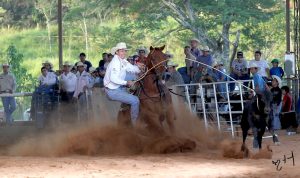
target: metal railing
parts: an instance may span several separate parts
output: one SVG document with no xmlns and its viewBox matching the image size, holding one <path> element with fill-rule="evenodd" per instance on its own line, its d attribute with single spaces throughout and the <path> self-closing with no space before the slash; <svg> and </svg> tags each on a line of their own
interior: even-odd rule
<svg viewBox="0 0 300 178">
<path fill-rule="evenodd" d="M 249 88 L 245 87 L 242 83 L 248 82 L 249 83 L 251 82 L 253 88 L 253 80 L 244 80 L 242 81 L 230 81 L 207 83 L 198 83 L 179 85 L 173 86 L 180 89 L 176 91 L 184 91 L 185 95 L 186 101 L 191 112 L 195 113 L 201 118 L 203 118 L 204 122 L 206 128 L 213 127 L 217 127 L 219 131 L 231 132 L 233 138 L 236 134 L 236 129 L 235 125 L 239 124 L 240 120 L 242 114 L 244 109 L 244 105 L 246 101 L 244 96 L 250 92 Z M 229 86 L 231 84 L 235 84 L 236 88 L 232 91 L 230 91 Z M 222 91 L 218 89 L 224 87 Z M 233 96 L 235 97 L 233 100 Z"/>
</svg>

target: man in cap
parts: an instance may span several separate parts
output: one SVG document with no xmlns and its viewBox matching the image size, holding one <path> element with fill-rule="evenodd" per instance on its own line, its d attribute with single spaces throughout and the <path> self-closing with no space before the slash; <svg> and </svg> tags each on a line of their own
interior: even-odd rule
<svg viewBox="0 0 300 178">
<path fill-rule="evenodd" d="M 93 84 L 91 80 L 91 76 L 90 75 L 85 69 L 86 65 L 81 62 L 78 62 L 77 65 L 77 69 L 78 71 L 76 75 L 77 79 L 76 85 L 74 93 L 73 98 L 78 101 L 79 108 L 78 109 L 80 119 L 82 119 L 84 120 L 88 118 L 87 104 L 87 100 L 88 98 L 86 97 L 89 93 L 88 89 L 92 88 Z"/>
<path fill-rule="evenodd" d="M 134 81 L 125 81 L 126 73 L 127 72 L 138 74 L 142 71 L 140 69 L 144 67 L 142 64 L 138 63 L 137 62 L 137 66 L 130 64 L 126 59 L 127 47 L 125 43 L 121 42 L 116 45 L 115 50 L 115 55 L 114 57 L 108 66 L 104 79 L 104 80 L 105 91 L 107 95 L 111 100 L 119 101 L 123 103 L 131 105 L 131 119 L 133 124 L 135 125 L 138 118 L 139 110 L 139 99 L 138 97 L 128 93 L 126 90 L 125 86 L 126 86 L 130 87 L 134 85 Z"/>
<path fill-rule="evenodd" d="M 200 63 L 204 63 L 203 64 L 195 64 L 194 64 L 193 68 L 194 66 L 197 67 L 208 68 L 208 71 L 211 71 L 211 69 L 212 68 L 208 67 L 209 66 L 213 67 L 212 66 L 212 65 L 214 62 L 214 61 L 211 54 L 210 55 L 210 50 L 208 46 L 205 46 L 202 50 L 202 55 L 197 58 L 197 61 L 202 62 Z M 205 65 L 202 65 L 205 64 L 207 64 Z M 207 65 L 208 65 L 208 66 L 205 66 Z"/>
<path fill-rule="evenodd" d="M 250 71 L 252 75 L 254 83 L 254 90 L 257 92 L 262 93 L 267 89 L 267 85 L 265 80 L 263 78 L 258 72 L 259 70 L 259 65 L 258 67 L 256 63 L 250 63 L 250 66 L 249 64 Z"/>
<path fill-rule="evenodd" d="M 84 53 L 80 53 L 79 57 L 80 61 L 81 62 L 86 65 L 85 71 L 89 72 L 89 68 L 93 66 L 92 65 L 90 61 L 86 60 L 86 54 Z M 75 66 L 77 66 L 77 63 L 79 62 L 75 63 Z"/>
<path fill-rule="evenodd" d="M 137 62 L 145 63 L 146 57 L 148 52 L 147 48 L 142 46 L 142 47 L 137 48 L 136 51 L 138 53 L 138 57 Z"/>
<path fill-rule="evenodd" d="M 165 74 L 165 79 L 166 83 L 165 83 L 167 87 L 169 87 L 173 85 L 177 85 L 184 84 L 184 83 L 183 79 L 181 75 L 177 70 L 176 72 L 176 67 L 178 67 L 178 64 L 176 64 L 172 61 L 170 59 L 167 63 L 167 72 Z"/>
<path fill-rule="evenodd" d="M 60 87 L 61 91 L 62 101 L 70 102 L 72 100 L 76 86 L 77 80 L 77 78 L 75 74 L 71 72 L 72 65 L 68 62 L 66 61 L 63 65 L 63 72 L 60 76 Z"/>
<path fill-rule="evenodd" d="M 256 51 L 255 54 L 255 59 L 252 60 L 248 63 L 255 63 L 258 67 L 259 65 L 259 71 L 258 69 L 259 76 L 260 74 L 263 78 L 263 79 L 267 81 L 270 75 L 270 71 L 268 63 L 266 60 L 262 59 L 261 58 L 262 53 L 260 51 Z"/>
<path fill-rule="evenodd" d="M 237 59 L 234 59 L 232 62 L 231 67 L 231 71 L 232 71 L 230 75 L 233 79 L 238 80 L 249 80 L 250 78 L 248 71 L 248 65 L 246 60 L 244 59 L 243 52 L 239 51 L 238 53 L 237 51 Z M 230 91 L 233 91 L 235 88 L 235 83 L 229 83 Z M 247 86 L 248 84 L 248 82 L 244 82 L 244 85 Z"/>
<path fill-rule="evenodd" d="M 284 69 L 283 71 L 282 67 L 277 66 L 279 65 L 279 60 L 277 59 L 273 59 L 271 62 L 273 66 L 270 70 L 270 75 L 272 75 L 270 76 L 275 75 L 281 78 L 284 76 Z"/>
<path fill-rule="evenodd" d="M 3 72 L 0 76 L 0 88 L 1 94 L 10 94 L 14 93 L 17 87 L 16 82 L 15 76 L 9 71 L 10 65 L 8 64 L 2 64 Z M 1 97 L 4 109 L 5 114 L 6 122 L 8 125 L 12 125 L 13 121 L 12 114 L 15 110 L 16 108 L 16 102 L 14 97 L 8 96 L 10 97 Z"/>
<path fill-rule="evenodd" d="M 46 67 L 42 67 L 41 70 L 41 74 L 38 79 L 40 87 L 41 86 L 52 87 L 56 84 L 57 84 L 57 77 L 55 73 L 51 72 L 50 73 Z"/>
<path fill-rule="evenodd" d="M 198 47 L 200 43 L 200 41 L 196 38 L 192 38 L 194 39 L 190 40 L 191 51 L 192 55 L 196 57 L 197 58 L 202 55 L 202 53 L 199 49 Z"/>
<path fill-rule="evenodd" d="M 53 69 L 53 65 L 50 61 L 46 60 L 46 61 L 42 63 L 42 66 L 46 68 L 48 71 L 49 72 L 54 72 Z"/>
</svg>

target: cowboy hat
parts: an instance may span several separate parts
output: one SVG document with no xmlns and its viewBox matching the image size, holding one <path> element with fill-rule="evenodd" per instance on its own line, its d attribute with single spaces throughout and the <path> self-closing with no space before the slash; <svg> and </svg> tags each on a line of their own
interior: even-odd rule
<svg viewBox="0 0 300 178">
<path fill-rule="evenodd" d="M 206 51 L 210 52 L 210 50 L 208 46 L 206 46 L 202 48 L 202 51 Z"/>
<path fill-rule="evenodd" d="M 219 65 L 219 62 L 218 64 L 215 60 L 212 64 L 212 67 L 215 67 Z"/>
<path fill-rule="evenodd" d="M 168 51 L 166 51 L 165 55 L 169 57 L 169 58 L 173 58 L 173 54 L 172 54 Z"/>
<path fill-rule="evenodd" d="M 179 65 L 177 64 L 172 61 L 168 61 L 167 63 L 167 67 L 177 67 Z"/>
<path fill-rule="evenodd" d="M 272 79 L 276 79 L 278 83 L 279 88 L 281 88 L 282 84 L 282 80 L 280 79 L 281 78 L 275 75 L 272 75 Z"/>
<path fill-rule="evenodd" d="M 136 49 L 137 54 L 138 53 L 140 52 L 138 51 L 145 51 L 145 55 L 146 54 L 149 52 L 147 48 L 143 46 L 139 47 Z"/>
<path fill-rule="evenodd" d="M 254 62 L 250 62 L 249 67 L 250 68 L 261 68 Z"/>
<path fill-rule="evenodd" d="M 44 65 L 48 64 L 52 67 L 50 68 L 53 68 L 53 64 L 49 61 L 47 60 L 43 62 L 42 65 L 42 66 L 46 66 Z"/>
<path fill-rule="evenodd" d="M 93 67 L 90 67 L 89 69 L 89 73 L 92 73 L 96 71 L 97 70 Z"/>
<path fill-rule="evenodd" d="M 116 51 L 117 51 L 116 48 L 117 47 L 112 47 L 111 50 L 111 54 L 114 55 L 115 55 Z"/>
<path fill-rule="evenodd" d="M 201 43 L 200 42 L 197 38 L 193 38 L 189 41 L 193 42 L 191 41 L 196 41 L 197 43 Z"/>
<path fill-rule="evenodd" d="M 121 42 L 119 43 L 115 46 L 115 50 L 117 51 L 122 49 L 127 50 L 128 50 L 126 44 L 127 43 Z"/>
<path fill-rule="evenodd" d="M 2 67 L 6 67 L 4 66 L 9 67 L 10 67 L 10 64 L 6 63 L 4 63 L 3 62 Z"/>
<path fill-rule="evenodd" d="M 81 62 L 77 62 L 76 67 L 83 66 L 85 66 L 85 64 Z"/>
<path fill-rule="evenodd" d="M 68 61 L 65 61 L 63 65 L 64 66 L 70 66 L 71 68 L 72 64 Z"/>
</svg>

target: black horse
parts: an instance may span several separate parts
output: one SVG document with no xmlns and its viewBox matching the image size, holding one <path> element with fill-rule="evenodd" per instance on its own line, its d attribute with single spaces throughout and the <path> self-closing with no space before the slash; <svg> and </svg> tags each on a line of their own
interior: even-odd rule
<svg viewBox="0 0 300 178">
<path fill-rule="evenodd" d="M 271 110 L 270 108 L 270 104 L 272 99 L 272 96 L 270 91 L 264 91 L 266 92 L 259 93 L 254 96 L 246 105 L 243 112 L 241 121 L 241 125 L 243 136 L 243 142 L 241 150 L 245 152 L 246 146 L 245 148 L 245 143 L 248 133 L 248 129 L 252 128 L 254 139 L 253 143 L 253 147 L 261 149 L 262 147 L 262 138 L 265 132 L 265 130 L 267 126 L 269 114 Z M 274 134 L 273 137 L 275 136 Z"/>
</svg>

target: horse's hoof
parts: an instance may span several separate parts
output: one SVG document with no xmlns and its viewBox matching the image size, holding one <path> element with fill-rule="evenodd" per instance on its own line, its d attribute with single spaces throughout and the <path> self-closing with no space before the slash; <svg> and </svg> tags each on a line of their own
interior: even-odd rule
<svg viewBox="0 0 300 178">
<path fill-rule="evenodd" d="M 273 143 L 277 146 L 278 146 L 282 143 L 278 142 Z"/>
</svg>

